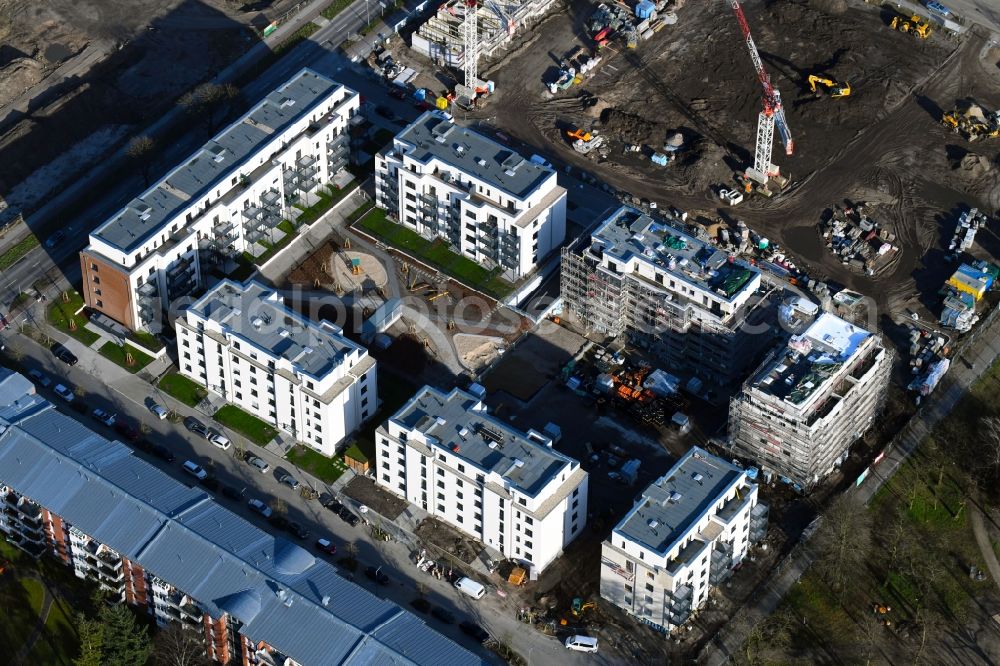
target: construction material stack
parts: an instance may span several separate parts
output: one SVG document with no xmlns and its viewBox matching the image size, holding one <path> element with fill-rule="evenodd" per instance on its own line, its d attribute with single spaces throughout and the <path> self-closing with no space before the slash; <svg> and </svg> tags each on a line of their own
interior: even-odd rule
<svg viewBox="0 0 1000 666">
<path fill-rule="evenodd" d="M 987 225 L 988 219 L 986 215 L 978 211 L 977 207 L 965 212 L 960 215 L 957 227 L 949 246 L 949 250 L 957 255 L 958 254 L 969 251 L 974 243 L 976 235 L 979 230 Z"/>
<path fill-rule="evenodd" d="M 828 249 L 840 259 L 843 264 L 868 275 L 874 275 L 897 248 L 892 243 L 895 239 L 895 235 L 879 225 L 866 214 L 863 204 L 853 208 L 835 209 L 831 217 L 821 224 L 822 234 Z"/>
</svg>

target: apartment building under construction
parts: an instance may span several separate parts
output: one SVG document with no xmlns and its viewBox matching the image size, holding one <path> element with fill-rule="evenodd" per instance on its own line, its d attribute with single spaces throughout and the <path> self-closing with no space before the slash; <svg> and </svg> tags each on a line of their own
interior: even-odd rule
<svg viewBox="0 0 1000 666">
<path fill-rule="evenodd" d="M 564 300 L 564 314 L 577 319 L 582 326 L 612 338 L 625 339 L 653 353 L 675 372 L 685 372 L 711 385 L 723 386 L 737 380 L 774 339 L 776 305 L 763 291 L 761 274 L 753 267 L 685 232 L 679 222 L 660 221 L 626 205 L 614 212 L 590 237 L 562 250 L 561 293 Z"/>
<path fill-rule="evenodd" d="M 792 336 L 788 342 L 769 356 L 731 402 L 729 445 L 734 453 L 757 462 L 766 470 L 770 470 L 808 488 L 823 478 L 845 459 L 851 445 L 870 427 L 884 403 L 890 378 L 892 353 L 883 346 L 879 337 L 829 313 L 822 313 L 802 334 Z"/>
<path fill-rule="evenodd" d="M 488 0 L 484 2 L 468 2 L 464 0 L 447 0 L 438 9 L 412 36 L 411 48 L 442 66 L 464 67 L 465 44 L 463 28 L 467 11 L 476 11 L 477 31 L 479 37 L 478 52 L 480 58 L 488 58 L 506 47 L 518 32 L 524 30 L 527 24 L 544 16 L 553 4 L 555 0 Z"/>
</svg>

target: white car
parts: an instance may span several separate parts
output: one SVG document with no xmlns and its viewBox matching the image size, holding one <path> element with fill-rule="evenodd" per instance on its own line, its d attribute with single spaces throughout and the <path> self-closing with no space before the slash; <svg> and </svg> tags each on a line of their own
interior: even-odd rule
<svg viewBox="0 0 1000 666">
<path fill-rule="evenodd" d="M 53 390 L 58 396 L 64 400 L 69 403 L 73 402 L 75 396 L 71 390 L 65 386 L 61 384 L 57 384 Z"/>
<path fill-rule="evenodd" d="M 249 500 L 248 503 L 249 508 L 260 514 L 266 518 L 269 518 L 272 514 L 272 510 L 261 500 L 255 498 Z"/>
<path fill-rule="evenodd" d="M 719 196 L 722 201 L 730 205 L 736 205 L 742 202 L 744 198 L 742 193 L 737 190 L 725 188 L 719 191 Z"/>
<path fill-rule="evenodd" d="M 189 460 L 184 462 L 182 466 L 185 471 L 201 481 L 205 480 L 208 476 L 208 473 L 201 467 L 192 461 Z"/>
<path fill-rule="evenodd" d="M 222 450 L 228 450 L 231 446 L 231 442 L 228 437 L 214 430 L 210 430 L 208 440 Z"/>
<path fill-rule="evenodd" d="M 150 412 L 156 416 L 159 420 L 163 420 L 167 418 L 168 414 L 168 410 L 162 406 L 157 403 L 153 402 L 149 408 Z"/>
</svg>

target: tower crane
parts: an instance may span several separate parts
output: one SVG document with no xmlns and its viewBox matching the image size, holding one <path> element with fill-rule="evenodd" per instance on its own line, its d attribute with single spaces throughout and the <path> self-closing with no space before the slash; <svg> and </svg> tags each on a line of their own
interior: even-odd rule
<svg viewBox="0 0 1000 666">
<path fill-rule="evenodd" d="M 731 5 L 745 40 L 759 80 L 763 88 L 762 100 L 763 108 L 758 117 L 758 127 L 753 167 L 746 169 L 746 176 L 762 185 L 766 185 L 771 177 L 779 176 L 779 168 L 771 162 L 775 127 L 778 130 L 787 155 L 793 155 L 794 143 L 783 108 L 779 91 L 772 83 L 764 67 L 750 32 L 750 28 L 739 0 L 731 0 Z"/>
<path fill-rule="evenodd" d="M 463 23 L 464 53 L 464 85 L 474 91 L 480 86 L 478 75 L 479 42 L 478 29 L 478 13 L 477 0 L 465 0 L 465 19 Z"/>
</svg>

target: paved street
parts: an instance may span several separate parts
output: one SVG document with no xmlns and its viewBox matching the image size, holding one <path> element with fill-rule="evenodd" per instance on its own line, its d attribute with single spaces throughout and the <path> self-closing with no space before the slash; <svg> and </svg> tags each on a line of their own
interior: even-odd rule
<svg viewBox="0 0 1000 666">
<path fill-rule="evenodd" d="M 457 592 L 450 584 L 420 572 L 410 561 L 412 546 L 398 541 L 387 543 L 373 540 L 363 523 L 353 528 L 315 501 L 308 501 L 276 480 L 282 471 L 291 472 L 295 477 L 323 493 L 332 490 L 268 450 L 260 448 L 215 423 L 205 415 L 182 404 L 74 340 L 50 331 L 50 335 L 63 342 L 81 361 L 71 369 L 53 358 L 48 350 L 27 337 L 8 332 L 1 336 L 8 357 L 20 356 L 25 369 L 40 369 L 54 381 L 85 390 L 82 400 L 90 410 L 98 407 L 110 410 L 133 424 L 144 423 L 152 429 L 146 438 L 153 443 L 166 445 L 177 457 L 171 464 L 138 450 L 134 453 L 188 484 L 192 480 L 179 466 L 186 460 L 195 460 L 224 484 L 245 490 L 245 499 L 257 497 L 268 503 L 280 498 L 288 507 L 287 515 L 310 529 L 311 535 L 303 546 L 311 549 L 315 537 L 330 537 L 344 555 L 346 543 L 357 544 L 359 567 L 352 579 L 366 588 L 411 610 L 409 603 L 418 596 L 418 584 L 424 586 L 430 603 L 450 609 L 459 620 L 473 618 L 494 636 L 510 644 L 532 664 L 575 663 L 612 663 L 604 656 L 568 652 L 556 639 L 545 636 L 516 621 L 516 604 L 492 592 L 478 602 Z M 234 457 L 235 446 L 227 452 L 188 432 L 182 425 L 154 418 L 144 404 L 148 397 L 184 416 L 195 416 L 205 423 L 224 431 L 235 443 L 265 459 L 272 468 L 264 475 Z M 500 663 L 493 654 L 469 641 L 454 625 L 446 625 L 429 616 L 422 616 L 430 626 L 496 663 Z M 56 407 L 112 439 L 118 435 L 86 416 L 77 413 L 50 390 L 39 389 Z M 233 500 L 215 492 L 216 500 L 262 528 L 274 531 L 260 516 L 250 511 L 245 502 Z M 365 567 L 382 565 L 392 581 L 388 587 L 378 587 L 364 576 Z M 338 481 L 338 487 L 346 480 L 347 474 Z"/>
</svg>

